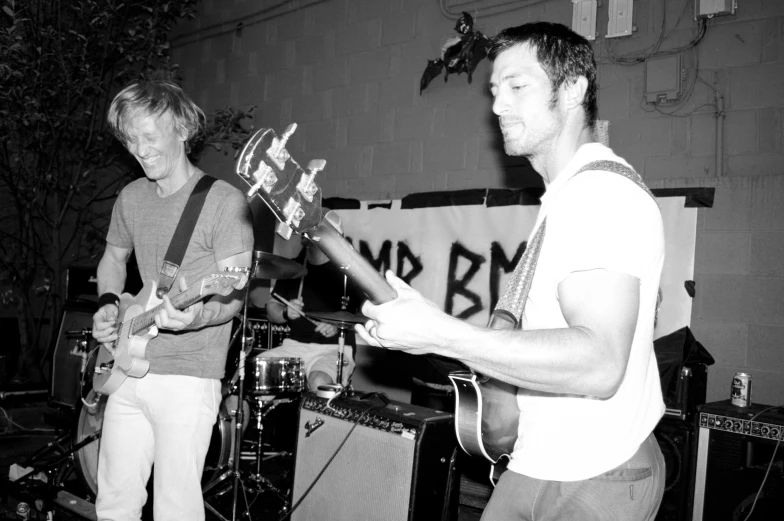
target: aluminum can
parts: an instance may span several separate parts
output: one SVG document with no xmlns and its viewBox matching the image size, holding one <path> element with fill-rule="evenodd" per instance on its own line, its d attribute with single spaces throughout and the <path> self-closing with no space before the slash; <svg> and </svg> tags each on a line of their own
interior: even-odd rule
<svg viewBox="0 0 784 521">
<path fill-rule="evenodd" d="M 29 520 L 30 508 L 29 504 L 20 501 L 17 505 L 16 516 L 17 514 L 17 519 L 24 520 Z"/>
<path fill-rule="evenodd" d="M 750 374 L 743 372 L 736 372 L 733 378 L 731 389 L 731 401 L 732 405 L 740 407 L 747 407 L 751 405 L 752 383 L 752 378 Z"/>
</svg>

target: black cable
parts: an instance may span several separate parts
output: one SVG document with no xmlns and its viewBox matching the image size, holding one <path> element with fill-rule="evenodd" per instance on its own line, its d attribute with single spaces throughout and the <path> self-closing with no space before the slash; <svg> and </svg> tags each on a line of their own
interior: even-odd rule
<svg viewBox="0 0 784 521">
<path fill-rule="evenodd" d="M 752 504 L 751 509 L 748 514 L 744 519 L 744 521 L 748 521 L 750 518 L 753 512 L 757 502 L 763 490 L 763 488 L 768 477 L 771 469 L 775 460 L 775 457 L 783 436 L 784 436 L 784 428 L 779 432 L 779 437 L 775 446 L 765 474 Z M 749 421 L 753 421 L 762 414 L 768 411 L 780 408 L 784 408 L 784 405 L 778 405 L 776 406 L 770 406 L 765 408 L 753 415 Z"/>
</svg>

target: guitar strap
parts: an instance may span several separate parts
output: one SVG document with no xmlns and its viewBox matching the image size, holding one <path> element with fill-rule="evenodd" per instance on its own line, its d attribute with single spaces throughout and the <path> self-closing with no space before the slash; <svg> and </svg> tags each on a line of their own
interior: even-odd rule
<svg viewBox="0 0 784 521">
<path fill-rule="evenodd" d="M 511 279 L 491 315 L 488 327 L 496 329 L 518 329 L 522 327 L 522 317 L 532 282 L 544 238 L 546 227 L 546 216 L 534 234 L 516 267 Z M 605 171 L 622 175 L 636 184 L 655 200 L 655 197 L 644 183 L 640 175 L 630 168 L 616 161 L 600 160 L 585 164 L 575 175 L 585 171 Z"/>
<path fill-rule="evenodd" d="M 156 295 L 160 298 L 170 290 L 176 277 L 200 213 L 210 189 L 216 180 L 216 178 L 204 174 L 194 187 L 183 211 L 165 256 L 159 275 Z"/>
</svg>

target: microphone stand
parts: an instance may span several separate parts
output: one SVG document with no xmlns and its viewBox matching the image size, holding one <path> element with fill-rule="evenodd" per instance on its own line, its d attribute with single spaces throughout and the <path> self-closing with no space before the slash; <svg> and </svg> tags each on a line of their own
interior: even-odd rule
<svg viewBox="0 0 784 521">
<path fill-rule="evenodd" d="M 238 367 L 239 379 L 237 387 L 238 391 L 235 432 L 235 443 L 234 447 L 235 451 L 233 463 L 233 482 L 232 521 L 236 521 L 237 517 L 238 495 L 241 484 L 240 477 L 241 443 L 244 411 L 244 389 L 245 367 L 247 352 L 246 348 L 247 340 L 246 330 L 250 283 L 258 268 L 258 259 L 254 257 L 252 267 L 246 284 L 244 297 L 243 312 L 241 323 L 241 340 Z"/>
</svg>

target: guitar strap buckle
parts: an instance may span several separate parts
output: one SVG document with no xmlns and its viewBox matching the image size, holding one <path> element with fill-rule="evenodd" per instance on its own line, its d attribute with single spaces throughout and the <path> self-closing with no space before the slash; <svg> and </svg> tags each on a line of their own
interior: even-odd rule
<svg viewBox="0 0 784 521">
<path fill-rule="evenodd" d="M 160 300 L 170 290 L 177 275 L 179 269 L 178 265 L 168 261 L 164 261 L 159 274 L 158 286 L 156 291 L 156 295 Z"/>
</svg>

